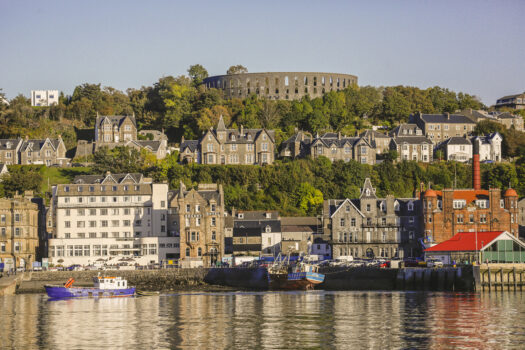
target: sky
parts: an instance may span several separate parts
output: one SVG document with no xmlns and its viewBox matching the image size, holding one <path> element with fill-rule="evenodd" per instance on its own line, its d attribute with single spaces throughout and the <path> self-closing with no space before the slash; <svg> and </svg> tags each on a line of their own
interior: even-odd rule
<svg viewBox="0 0 525 350">
<path fill-rule="evenodd" d="M 76 86 L 85 83 L 99 83 L 122 90 L 152 85 L 162 76 L 187 74 L 188 66 L 198 63 L 203 65 L 211 75 L 224 74 L 230 65 L 243 64 L 250 72 L 291 71 L 335 72 L 358 75 L 358 85 L 386 86 L 403 85 L 425 88 L 435 85 L 478 96 L 486 105 L 493 105 L 499 96 L 525 92 L 525 0 L 511 0 L 359 1 L 311 1 L 307 0 L 221 1 L 140 1 L 130 0 L 50 1 L 0 0 L 0 87 L 9 99 L 21 93 L 29 98 L 30 90 L 42 89 L 59 90 L 70 96 Z"/>
</svg>

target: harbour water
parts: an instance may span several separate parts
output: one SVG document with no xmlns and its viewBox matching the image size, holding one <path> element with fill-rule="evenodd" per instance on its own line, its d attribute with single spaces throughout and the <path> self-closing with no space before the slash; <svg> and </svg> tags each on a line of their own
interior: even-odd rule
<svg viewBox="0 0 525 350">
<path fill-rule="evenodd" d="M 94 300 L 86 299 L 50 301 L 44 294 L 34 294 L 0 297 L 0 348 L 5 349 L 274 349 L 326 348 L 331 349 L 453 349 L 523 349 L 525 342 L 525 293 L 467 293 L 379 292 L 334 292 L 313 291 L 309 292 L 269 292 L 187 293 L 131 298 Z"/>
</svg>

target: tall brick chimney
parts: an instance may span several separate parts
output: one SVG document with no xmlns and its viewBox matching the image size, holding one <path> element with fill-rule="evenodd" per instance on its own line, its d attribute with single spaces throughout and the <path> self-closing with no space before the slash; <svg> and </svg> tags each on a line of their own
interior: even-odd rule
<svg viewBox="0 0 525 350">
<path fill-rule="evenodd" d="M 472 167 L 473 165 L 473 186 L 474 190 L 479 190 L 481 189 L 480 168 L 479 156 L 479 152 L 474 152 L 473 157 L 473 162 Z"/>
</svg>

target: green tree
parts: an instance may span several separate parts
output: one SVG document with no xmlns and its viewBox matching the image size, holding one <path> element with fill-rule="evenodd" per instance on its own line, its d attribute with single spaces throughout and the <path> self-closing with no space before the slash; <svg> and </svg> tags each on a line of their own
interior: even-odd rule
<svg viewBox="0 0 525 350">
<path fill-rule="evenodd" d="M 193 82 L 194 86 L 200 85 L 203 81 L 204 79 L 208 77 L 208 73 L 206 69 L 201 65 L 199 64 L 194 64 L 196 65 L 191 65 L 188 70 L 188 73 Z"/>
<path fill-rule="evenodd" d="M 233 74 L 237 74 L 248 73 L 248 72 L 247 68 L 242 65 L 233 65 L 235 66 L 230 66 L 227 71 L 226 74 L 230 75 Z"/>
</svg>

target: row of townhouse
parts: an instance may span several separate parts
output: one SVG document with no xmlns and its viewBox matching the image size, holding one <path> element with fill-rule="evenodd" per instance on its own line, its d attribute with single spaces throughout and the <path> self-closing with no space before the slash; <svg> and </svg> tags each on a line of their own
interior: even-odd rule
<svg viewBox="0 0 525 350">
<path fill-rule="evenodd" d="M 20 138 L 16 139 L 0 139 L 0 163 L 9 165 L 20 164 L 24 165 L 39 164 L 50 166 L 66 166 L 70 164 L 70 159 L 66 157 L 66 148 L 60 134 L 57 139 L 30 139 L 27 137 L 24 139 Z"/>
<path fill-rule="evenodd" d="M 438 149 L 443 149 L 446 153 L 446 159 L 466 161 L 471 160 L 473 151 L 469 152 L 463 145 L 466 138 L 470 144 L 478 147 L 483 160 L 501 161 L 501 134 L 476 137 L 471 136 L 476 125 L 474 118 L 466 113 L 460 114 L 411 114 L 409 123 L 400 125 L 387 134 L 372 130 L 366 130 L 360 134 L 351 136 L 331 132 L 313 135 L 307 132 L 299 131 L 282 143 L 279 156 L 283 158 L 300 158 L 307 157 L 316 158 L 323 156 L 333 161 L 340 160 L 347 162 L 353 160 L 360 163 L 373 165 L 392 149 L 398 152 L 398 160 L 410 160 L 422 162 L 432 162 Z M 180 148 L 180 162 L 185 163 L 214 164 L 272 164 L 275 159 L 275 131 L 263 129 L 226 129 L 222 116 L 216 129 L 210 129 L 198 140 L 182 140 Z"/>
<path fill-rule="evenodd" d="M 328 199 L 324 201 L 322 216 L 306 218 L 282 218 L 277 211 L 240 211 L 233 209 L 230 216 L 226 211 L 222 186 L 215 184 L 200 184 L 195 188 L 187 188 L 181 183 L 177 191 L 169 191 L 166 183 L 156 183 L 140 174 L 114 174 L 77 176 L 72 184 L 61 184 L 54 187 L 48 218 L 48 255 L 51 263 L 65 265 L 80 264 L 84 265 L 105 264 L 114 265 L 123 263 L 144 265 L 178 260 L 180 267 L 211 266 L 236 256 L 275 256 L 280 253 L 313 254 L 328 258 L 341 256 L 399 258 L 419 255 L 425 244 L 438 243 L 450 238 L 459 231 L 474 230 L 506 230 L 517 237 L 519 217 L 517 193 L 511 188 L 504 192 L 497 189 L 482 190 L 479 180 L 479 158 L 475 157 L 473 189 L 418 190 L 411 198 L 379 197 L 369 178 L 365 180 L 359 198 Z"/>
<path fill-rule="evenodd" d="M 180 161 L 184 163 L 215 164 L 243 164 L 250 165 L 257 164 L 261 165 L 266 164 L 272 164 L 275 159 L 275 133 L 273 130 L 259 129 L 246 129 L 242 126 L 238 129 L 227 129 L 221 115 L 216 129 L 212 128 L 205 133 L 200 140 L 188 140 L 182 139 L 180 147 Z"/>
</svg>

